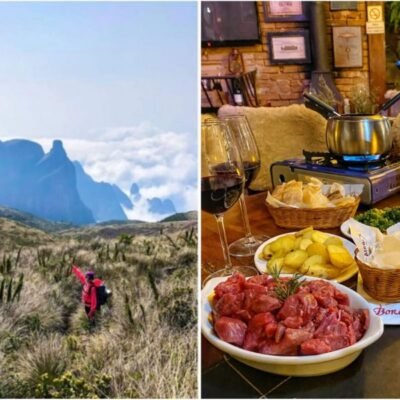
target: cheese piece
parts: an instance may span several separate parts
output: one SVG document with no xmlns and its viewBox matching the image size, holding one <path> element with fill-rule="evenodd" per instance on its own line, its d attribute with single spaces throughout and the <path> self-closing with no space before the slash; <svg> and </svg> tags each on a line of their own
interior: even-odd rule
<svg viewBox="0 0 400 400">
<path fill-rule="evenodd" d="M 400 268 L 400 239 L 393 235 L 385 235 L 376 252 L 373 261 L 375 267 L 383 269 Z"/>
</svg>

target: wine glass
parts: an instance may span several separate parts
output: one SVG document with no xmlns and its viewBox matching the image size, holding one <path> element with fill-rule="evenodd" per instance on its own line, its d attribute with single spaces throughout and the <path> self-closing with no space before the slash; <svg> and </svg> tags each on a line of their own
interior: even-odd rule
<svg viewBox="0 0 400 400">
<path fill-rule="evenodd" d="M 243 115 L 224 116 L 220 119 L 225 122 L 230 130 L 233 134 L 242 160 L 245 176 L 245 185 L 244 190 L 239 199 L 241 213 L 245 230 L 245 236 L 237 240 L 229 245 L 229 249 L 230 255 L 238 257 L 246 257 L 254 255 L 258 247 L 270 237 L 263 235 L 253 235 L 251 231 L 250 226 L 245 199 L 245 195 L 251 182 L 255 179 L 260 169 L 261 164 L 259 151 L 253 134 L 246 117 Z"/>
<path fill-rule="evenodd" d="M 222 269 L 212 274 L 207 279 L 218 276 L 226 276 L 231 274 L 235 271 L 241 272 L 248 276 L 250 268 L 252 271 L 251 276 L 258 273 L 253 267 L 233 267 L 229 253 L 227 239 L 224 224 L 224 213 L 234 206 L 239 199 L 244 190 L 245 176 L 240 154 L 233 135 L 228 126 L 224 121 L 209 119 L 202 124 L 202 146 L 201 185 L 201 207 L 203 211 L 213 214 L 216 218 L 225 264 Z"/>
</svg>

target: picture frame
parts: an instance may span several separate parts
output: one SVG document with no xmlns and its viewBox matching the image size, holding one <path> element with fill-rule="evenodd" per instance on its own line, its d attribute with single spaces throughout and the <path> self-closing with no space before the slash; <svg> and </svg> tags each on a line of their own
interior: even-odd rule
<svg viewBox="0 0 400 400">
<path fill-rule="evenodd" d="M 312 62 L 311 61 L 309 30 L 300 30 L 298 31 L 276 32 L 267 32 L 267 40 L 269 48 L 269 58 L 271 64 L 304 64 Z"/>
<path fill-rule="evenodd" d="M 298 1 L 263 1 L 264 13 L 264 18 L 266 22 L 279 22 L 302 21 L 309 21 L 309 9 L 308 2 Z"/>
<path fill-rule="evenodd" d="M 334 59 L 334 64 L 335 68 L 354 68 L 363 66 L 362 53 L 362 26 L 336 26 L 332 28 L 333 45 Z"/>
<path fill-rule="evenodd" d="M 261 43 L 261 37 L 259 21 L 259 12 L 257 2 L 253 1 L 201 1 L 201 44 L 202 48 L 230 47 L 247 46 Z"/>
<path fill-rule="evenodd" d="M 356 1 L 330 1 L 330 11 L 352 10 L 357 10 L 358 8 L 358 2 Z"/>
</svg>

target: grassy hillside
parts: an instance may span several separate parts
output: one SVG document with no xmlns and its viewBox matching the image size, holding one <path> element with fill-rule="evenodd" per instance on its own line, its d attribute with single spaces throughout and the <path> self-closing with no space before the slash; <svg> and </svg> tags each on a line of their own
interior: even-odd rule
<svg viewBox="0 0 400 400">
<path fill-rule="evenodd" d="M 194 222 L 188 225 L 157 226 L 132 233 L 118 232 L 100 237 L 99 233 L 75 230 L 64 234 L 49 234 L 8 220 L 0 219 L 0 389 L 0 397 L 11 398 L 197 398 L 197 313 L 196 304 L 197 228 Z M 91 269 L 104 279 L 113 293 L 110 304 L 103 307 L 97 316 L 95 329 L 90 328 L 80 300 L 81 285 L 71 273 L 72 263 L 82 266 L 83 270 Z"/>
<path fill-rule="evenodd" d="M 165 234 L 174 234 L 174 233 L 192 229 L 192 228 L 197 227 L 197 223 L 196 219 L 191 221 L 163 222 L 148 223 L 150 222 L 127 222 L 123 224 L 110 222 L 106 224 L 88 225 L 84 227 L 65 230 L 56 233 L 65 237 L 71 237 L 83 239 L 88 239 L 96 237 L 100 237 L 108 239 L 116 238 L 122 235 L 129 235 L 133 236 L 140 235 L 158 235 L 161 231 Z"/>
<path fill-rule="evenodd" d="M 11 208 L 0 206 L 0 218 L 11 220 L 36 229 L 51 233 L 53 232 L 68 231 L 76 232 L 81 231 L 81 227 L 77 227 L 72 224 L 61 222 L 56 222 L 40 218 L 32 214 Z M 112 227 L 121 229 L 122 231 L 126 228 L 127 231 L 131 231 L 135 229 L 135 224 L 140 229 L 148 225 L 153 225 L 143 221 L 133 220 L 116 220 L 114 221 L 108 221 L 92 225 L 87 225 L 86 228 L 93 231 L 100 230 L 103 228 Z M 188 211 L 190 212 L 177 213 L 162 220 L 160 223 L 167 222 L 197 221 L 197 211 Z"/>
<path fill-rule="evenodd" d="M 0 218 L 0 247 L 7 248 L 11 248 L 17 246 L 33 246 L 52 243 L 54 240 L 53 236 L 41 230 L 29 227 L 17 222 L 4 218 Z"/>
<path fill-rule="evenodd" d="M 175 221 L 195 220 L 197 219 L 197 211 L 188 211 L 190 212 L 181 213 L 177 213 L 166 218 L 162 220 L 162 222 Z"/>
<path fill-rule="evenodd" d="M 74 226 L 71 224 L 59 222 L 55 222 L 40 218 L 32 214 L 11 208 L 5 207 L 0 207 L 0 218 L 4 218 L 38 229 L 48 232 L 54 232 L 67 229 Z"/>
</svg>

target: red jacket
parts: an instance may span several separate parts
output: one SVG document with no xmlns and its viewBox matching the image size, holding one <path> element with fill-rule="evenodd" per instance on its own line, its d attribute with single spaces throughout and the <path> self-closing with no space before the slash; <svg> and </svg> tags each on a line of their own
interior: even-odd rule
<svg viewBox="0 0 400 400">
<path fill-rule="evenodd" d="M 85 275 L 75 264 L 72 268 L 72 271 L 77 277 L 83 285 L 82 294 L 81 296 L 82 302 L 86 307 L 90 307 L 90 311 L 88 315 L 90 318 L 93 317 L 97 307 L 97 299 L 95 287 L 99 287 L 103 284 L 102 280 L 96 278 L 91 283 L 87 282 Z"/>
</svg>

